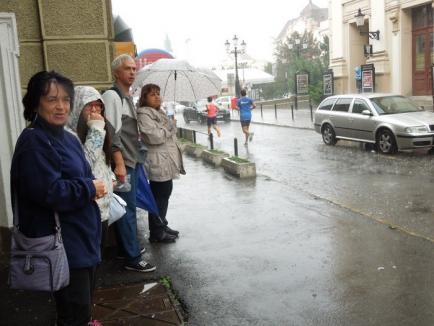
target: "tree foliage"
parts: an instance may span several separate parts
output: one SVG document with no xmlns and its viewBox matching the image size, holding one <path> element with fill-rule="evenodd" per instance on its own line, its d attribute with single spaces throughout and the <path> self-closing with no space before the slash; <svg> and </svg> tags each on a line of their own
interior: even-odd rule
<svg viewBox="0 0 434 326">
<path fill-rule="evenodd" d="M 263 90 L 263 98 L 280 97 L 295 93 L 295 76 L 297 72 L 309 72 L 309 94 L 314 102 L 318 103 L 322 96 L 322 75 L 328 69 L 329 57 L 329 42 L 326 36 L 322 42 L 316 41 L 311 32 L 306 32 L 302 35 L 295 31 L 291 36 L 287 38 L 285 42 L 276 44 L 275 52 L 274 54 L 276 59 L 275 68 L 275 82 Z"/>
</svg>

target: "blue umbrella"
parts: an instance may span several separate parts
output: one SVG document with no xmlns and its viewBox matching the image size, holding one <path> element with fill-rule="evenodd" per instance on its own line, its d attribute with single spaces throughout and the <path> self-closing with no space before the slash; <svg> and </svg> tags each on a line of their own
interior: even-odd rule
<svg viewBox="0 0 434 326">
<path fill-rule="evenodd" d="M 155 215 L 159 216 L 159 211 L 153 195 L 150 187 L 143 165 L 138 170 L 137 180 L 136 201 L 137 201 L 136 206 L 145 210 Z"/>
</svg>

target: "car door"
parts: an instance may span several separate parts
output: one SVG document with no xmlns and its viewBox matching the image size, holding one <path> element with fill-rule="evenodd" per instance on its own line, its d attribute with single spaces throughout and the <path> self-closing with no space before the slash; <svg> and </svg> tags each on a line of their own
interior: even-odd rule
<svg viewBox="0 0 434 326">
<path fill-rule="evenodd" d="M 359 140 L 372 141 L 375 141 L 374 133 L 377 122 L 373 119 L 373 115 L 372 111 L 366 101 L 362 99 L 355 99 L 353 104 L 351 113 L 352 117 L 351 129 L 353 136 L 351 137 Z M 361 113 L 365 110 L 367 110 L 372 113 L 370 116 Z"/>
<path fill-rule="evenodd" d="M 351 113 L 349 112 L 350 106 L 353 100 L 353 97 L 340 97 L 336 102 L 330 112 L 330 119 L 333 124 L 334 130 L 337 137 L 341 137 L 350 138 L 351 136 Z"/>
</svg>

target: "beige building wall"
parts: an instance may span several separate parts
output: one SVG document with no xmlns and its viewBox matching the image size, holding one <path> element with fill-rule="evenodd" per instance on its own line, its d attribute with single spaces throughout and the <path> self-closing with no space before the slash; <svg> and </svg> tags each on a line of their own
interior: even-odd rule
<svg viewBox="0 0 434 326">
<path fill-rule="evenodd" d="M 110 64 L 113 53 L 112 41 L 114 37 L 113 32 L 111 6 L 111 0 L 1 0 L 0 5 L 0 12 L 14 12 L 17 18 L 17 23 L 21 53 L 19 61 L 20 67 L 21 85 L 24 90 L 30 77 L 38 71 L 54 69 L 70 78 L 77 84 L 91 85 L 98 88 L 108 88 L 112 82 Z"/>
<path fill-rule="evenodd" d="M 12 71 L 20 70 L 13 88 L 19 90 L 19 84 L 24 94 L 29 78 L 35 73 L 42 70 L 56 70 L 72 79 L 75 84 L 91 85 L 100 89 L 111 87 L 112 81 L 110 65 L 113 54 L 113 32 L 111 0 L 0 0 L 0 13 L 13 13 L 15 17 L 19 44 L 18 48 L 14 53 L 14 58 L 19 57 L 18 62 Z M 1 122 L 3 132 L 8 132 L 8 137 L 2 137 L 0 141 L 3 155 L 0 177 L 0 209 L 4 215 L 0 220 L 0 251 L 8 249 L 10 244 L 9 237 L 9 228 L 12 224 L 12 216 L 10 207 L 9 184 L 8 174 L 11 157 L 15 143 L 9 139 L 13 136 L 12 131 L 20 133 L 24 126 L 24 122 L 19 126 L 14 126 L 13 121 L 22 121 L 22 108 L 19 95 L 8 99 L 16 105 L 7 105 L 8 110 L 2 110 L 3 117 L 9 117 L 14 113 L 20 117 L 14 120 L 3 118 Z M 0 77 L 0 105 L 5 98 L 2 86 L 10 87 L 12 76 L 4 83 Z M 12 67 L 5 66 L 0 72 Z"/>
<path fill-rule="evenodd" d="M 330 66 L 334 70 L 336 94 L 355 92 L 356 90 L 354 75 L 354 66 L 373 63 L 376 70 L 376 92 L 394 92 L 409 95 L 413 95 L 412 82 L 412 26 L 411 9 L 421 5 L 433 3 L 434 1 L 418 0 L 330 0 L 329 6 L 330 32 Z M 355 23 L 355 16 L 360 8 L 365 15 L 365 24 L 361 30 L 366 31 L 380 31 L 380 40 L 371 39 L 366 35 L 361 35 Z M 363 45 L 370 43 L 373 47 L 373 55 L 366 59 L 363 54 Z"/>
</svg>

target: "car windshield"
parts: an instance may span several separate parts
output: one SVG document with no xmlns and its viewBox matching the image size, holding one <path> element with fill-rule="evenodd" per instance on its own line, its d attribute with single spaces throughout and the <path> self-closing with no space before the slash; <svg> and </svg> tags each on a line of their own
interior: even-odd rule
<svg viewBox="0 0 434 326">
<path fill-rule="evenodd" d="M 423 111 L 423 109 L 419 107 L 413 102 L 410 99 L 403 96 L 388 96 L 384 97 L 376 97 L 370 99 L 374 107 L 379 115 L 394 114 Z"/>
</svg>

